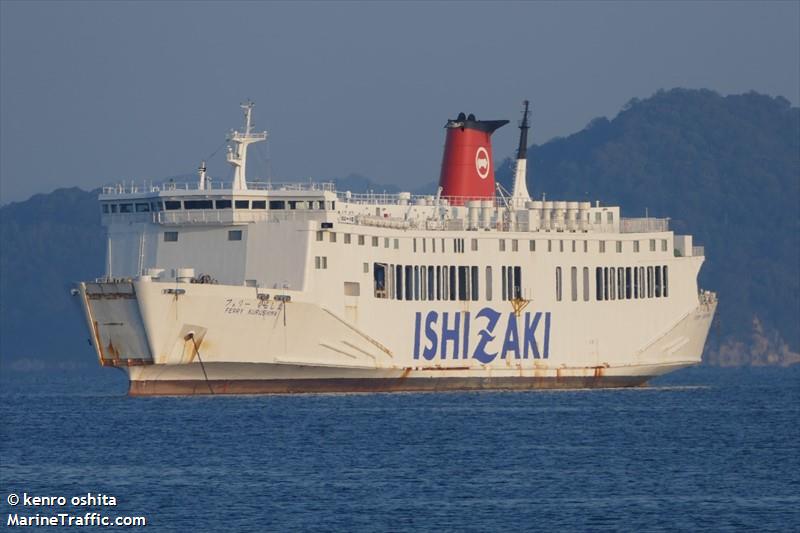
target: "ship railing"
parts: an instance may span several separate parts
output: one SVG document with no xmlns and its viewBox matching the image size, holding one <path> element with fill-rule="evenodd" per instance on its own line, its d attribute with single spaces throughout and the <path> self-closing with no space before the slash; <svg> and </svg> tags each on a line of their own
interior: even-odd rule
<svg viewBox="0 0 800 533">
<path fill-rule="evenodd" d="M 643 218 L 628 218 L 622 217 L 620 223 L 620 233 L 644 233 L 665 232 L 669 231 L 669 218 L 655 218 L 651 217 Z"/>
<path fill-rule="evenodd" d="M 362 205 L 384 205 L 423 206 L 466 206 L 469 201 L 486 201 L 491 202 L 492 207 L 505 207 L 505 201 L 501 198 L 491 197 L 459 196 L 442 196 L 438 198 L 434 195 L 412 195 L 408 193 L 378 193 L 374 192 L 364 193 L 354 193 L 347 191 L 337 191 L 338 201 Z"/>
<path fill-rule="evenodd" d="M 286 221 L 323 219 L 327 214 L 323 211 L 299 210 L 277 211 L 214 210 L 212 210 L 174 211 L 163 211 L 151 213 L 153 222 L 162 225 L 214 225 L 241 224 L 270 221 Z"/>
<path fill-rule="evenodd" d="M 102 194 L 107 196 L 180 191 L 233 191 L 233 181 L 225 181 L 208 178 L 204 187 L 200 188 L 199 181 L 167 182 L 161 182 L 121 183 L 102 187 Z M 335 192 L 335 182 L 279 182 L 252 180 L 248 180 L 247 184 L 248 190 L 267 191 L 300 191 Z"/>
<path fill-rule="evenodd" d="M 704 246 L 692 246 L 692 256 L 695 257 L 705 257 L 705 253 Z"/>
</svg>

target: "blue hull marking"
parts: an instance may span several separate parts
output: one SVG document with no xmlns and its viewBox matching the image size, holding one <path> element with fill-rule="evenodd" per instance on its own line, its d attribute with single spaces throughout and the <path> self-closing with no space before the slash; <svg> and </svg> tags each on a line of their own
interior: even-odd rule
<svg viewBox="0 0 800 533">
<path fill-rule="evenodd" d="M 473 358 L 484 364 L 492 363 L 499 355 L 501 359 L 511 358 L 518 359 L 549 359 L 551 312 L 526 312 L 518 318 L 515 313 L 504 314 L 489 307 L 484 307 L 475 314 L 476 341 L 474 349 L 470 350 L 472 317 L 470 312 L 444 312 L 430 311 L 424 314 L 420 312 L 415 313 L 414 349 L 413 356 L 417 361 L 421 357 L 429 361 L 436 359 L 466 359 Z M 537 340 L 537 332 L 542 340 L 541 346 Z"/>
</svg>

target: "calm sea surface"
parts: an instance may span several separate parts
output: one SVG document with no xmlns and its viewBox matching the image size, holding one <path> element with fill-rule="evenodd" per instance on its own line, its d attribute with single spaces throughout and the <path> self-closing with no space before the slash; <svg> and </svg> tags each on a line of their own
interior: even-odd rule
<svg viewBox="0 0 800 533">
<path fill-rule="evenodd" d="M 691 369 L 658 379 L 645 389 L 553 392 L 514 392 L 163 398 L 127 398 L 122 374 L 111 370 L 84 375 L 6 374 L 1 381 L 2 437 L 0 441 L 0 517 L 5 528 L 9 513 L 52 515 L 59 512 L 146 516 L 149 531 L 356 531 L 685 530 L 800 531 L 800 366 L 786 369 Z M 10 507 L 8 494 L 30 494 L 71 496 L 100 493 L 117 497 L 118 507 Z"/>
</svg>

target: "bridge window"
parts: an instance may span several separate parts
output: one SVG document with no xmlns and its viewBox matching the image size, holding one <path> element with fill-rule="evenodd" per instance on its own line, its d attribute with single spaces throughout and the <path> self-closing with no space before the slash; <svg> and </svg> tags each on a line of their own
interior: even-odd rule
<svg viewBox="0 0 800 533">
<path fill-rule="evenodd" d="M 248 200 L 235 200 L 234 205 L 235 209 L 249 209 L 250 201 Z"/>
<path fill-rule="evenodd" d="M 232 208 L 232 201 L 230 200 L 217 200 L 216 203 L 216 209 L 228 209 Z"/>
<path fill-rule="evenodd" d="M 229 230 L 228 233 L 228 240 L 231 241 L 241 241 L 242 239 L 242 234 L 243 234 L 242 230 Z"/>
<path fill-rule="evenodd" d="M 188 210 L 194 210 L 211 209 L 213 208 L 213 204 L 212 200 L 185 200 L 184 203 L 184 208 Z"/>
<path fill-rule="evenodd" d="M 178 232 L 176 231 L 167 231 L 165 232 L 164 233 L 164 242 L 177 242 L 178 240 Z"/>
<path fill-rule="evenodd" d="M 272 210 L 284 210 L 285 208 L 285 201 L 281 200 L 273 200 L 269 201 L 269 209 Z"/>
<path fill-rule="evenodd" d="M 165 201 L 165 209 L 168 210 L 180 210 L 181 208 L 181 202 L 179 201 Z"/>
<path fill-rule="evenodd" d="M 266 209 L 266 200 L 255 200 L 253 201 L 252 202 L 252 209 Z"/>
<path fill-rule="evenodd" d="M 120 213 L 132 213 L 133 211 L 133 204 L 120 204 Z"/>
<path fill-rule="evenodd" d="M 109 213 L 109 205 L 107 204 L 102 204 L 102 213 L 106 214 Z"/>
<path fill-rule="evenodd" d="M 149 203 L 136 203 L 135 205 L 135 209 L 137 213 L 142 212 L 150 212 L 150 207 Z"/>
</svg>

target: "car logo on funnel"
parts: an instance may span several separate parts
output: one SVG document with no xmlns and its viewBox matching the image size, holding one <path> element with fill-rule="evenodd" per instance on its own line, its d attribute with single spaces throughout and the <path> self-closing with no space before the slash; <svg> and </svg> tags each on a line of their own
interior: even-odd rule
<svg viewBox="0 0 800 533">
<path fill-rule="evenodd" d="M 476 152 L 475 160 L 475 164 L 476 168 L 478 174 L 481 179 L 486 179 L 489 173 L 489 167 L 490 163 L 489 156 L 487 150 L 483 147 L 479 147 Z"/>
</svg>

